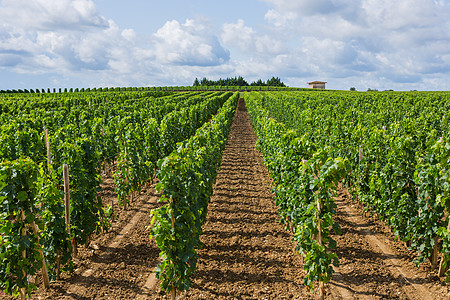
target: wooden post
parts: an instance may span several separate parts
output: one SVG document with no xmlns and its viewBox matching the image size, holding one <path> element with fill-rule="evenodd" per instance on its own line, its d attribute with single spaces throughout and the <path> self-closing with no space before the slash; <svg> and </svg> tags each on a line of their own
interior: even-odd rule
<svg viewBox="0 0 450 300">
<path fill-rule="evenodd" d="M 125 197 L 123 204 L 124 202 L 124 210 L 127 210 L 127 205 L 128 197 L 129 196 Z M 127 149 L 128 148 L 124 147 L 125 157 L 125 162 L 127 162 Z M 128 173 L 128 168 L 127 171 Z"/>
<path fill-rule="evenodd" d="M 61 252 L 58 248 L 57 253 L 56 261 L 57 267 L 57 279 L 59 279 L 60 273 L 60 264 L 61 256 Z"/>
<path fill-rule="evenodd" d="M 320 213 L 322 210 L 322 200 L 321 202 L 319 198 L 317 200 L 317 208 L 316 212 L 317 224 L 317 232 L 318 230 L 317 237 L 317 243 L 321 246 L 323 245 L 322 240 L 322 222 L 320 219 Z M 323 281 L 319 281 L 319 300 L 324 300 L 325 298 L 325 284 Z"/>
<path fill-rule="evenodd" d="M 26 298 L 26 288 L 20 288 L 20 295 L 22 300 L 25 300 Z M 25 237 L 25 226 L 24 226 L 21 231 L 22 238 L 24 235 Z M 25 259 L 26 257 L 26 250 L 22 251 L 22 258 Z M 21 212 L 22 220 L 25 220 L 25 215 L 23 211 L 23 209 Z M 27 274 L 23 270 L 22 268 L 22 272 L 25 278 L 27 278 Z"/>
<path fill-rule="evenodd" d="M 171 300 L 176 300 L 176 290 L 173 286 L 172 288 L 171 293 Z"/>
<path fill-rule="evenodd" d="M 39 252 L 42 258 L 42 274 L 44 286 L 47 290 L 50 287 L 48 273 L 47 269 L 47 265 L 45 261 L 45 256 L 44 256 L 42 248 L 40 244 L 38 243 Z M 33 231 L 36 236 L 38 236 L 38 232 L 37 227 L 34 221 L 33 220 L 32 225 Z M 38 239 L 39 241 L 39 236 Z"/>
<path fill-rule="evenodd" d="M 433 251 L 431 259 L 432 268 L 434 269 L 437 268 L 438 264 L 438 237 L 435 237 L 433 238 L 434 242 Z"/>
<path fill-rule="evenodd" d="M 64 195 L 65 213 L 65 217 L 66 229 L 69 234 L 69 236 L 71 231 L 70 228 L 70 197 L 69 178 L 69 174 L 68 165 L 64 163 L 63 168 L 64 189 Z M 72 241 L 73 251 L 73 257 L 77 257 L 77 245 L 74 237 Z"/>
<path fill-rule="evenodd" d="M 448 265 L 445 269 L 443 266 L 444 261 L 445 257 L 445 255 L 444 253 L 441 259 L 441 263 L 440 261 L 438 275 L 440 277 L 444 276 L 445 272 L 447 271 L 449 266 Z M 450 230 L 450 217 L 449 220 L 447 228 L 447 234 Z"/>
<path fill-rule="evenodd" d="M 47 163 L 49 167 L 49 171 L 50 169 L 51 159 L 51 155 L 50 142 L 48 136 L 48 129 L 45 129 L 45 139 L 47 154 Z"/>
<path fill-rule="evenodd" d="M 176 287 L 172 286 L 171 295 L 171 300 L 176 300 Z M 173 209 L 172 208 L 171 224 L 173 229 L 175 229 L 175 218 L 173 213 Z M 170 203 L 173 204 L 173 199 L 171 195 L 170 198 Z"/>
<path fill-rule="evenodd" d="M 316 209 L 317 226 L 318 232 L 317 237 L 317 241 L 320 246 L 322 246 L 323 245 L 321 233 L 322 227 L 321 229 L 321 224 L 320 215 L 322 207 L 322 204 L 319 198 L 317 200 L 317 211 Z M 324 283 L 325 282 L 321 281 L 319 283 L 319 300 L 324 300 L 325 288 Z"/>
</svg>

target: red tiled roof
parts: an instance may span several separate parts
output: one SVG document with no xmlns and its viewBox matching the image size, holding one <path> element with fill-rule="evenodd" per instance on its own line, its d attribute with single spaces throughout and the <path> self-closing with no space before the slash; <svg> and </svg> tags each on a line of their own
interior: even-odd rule
<svg viewBox="0 0 450 300">
<path fill-rule="evenodd" d="M 328 82 L 318 81 L 311 81 L 313 82 L 308 82 L 308 84 L 324 84 Z"/>
</svg>

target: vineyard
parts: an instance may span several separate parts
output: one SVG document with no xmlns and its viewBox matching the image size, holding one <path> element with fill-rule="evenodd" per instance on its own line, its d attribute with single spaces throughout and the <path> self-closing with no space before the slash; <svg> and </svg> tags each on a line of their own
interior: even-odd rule
<svg viewBox="0 0 450 300">
<path fill-rule="evenodd" d="M 179 299 L 233 299 L 380 298 L 420 299 L 445 297 L 448 292 L 445 282 L 450 280 L 450 137 L 448 133 L 450 92 L 370 92 L 312 91 L 284 88 L 263 91 L 254 87 L 247 91 L 214 87 L 203 90 L 176 88 L 161 88 L 76 90 L 65 93 L 1 93 L 0 99 L 0 297 L 86 299 Z"/>
</svg>

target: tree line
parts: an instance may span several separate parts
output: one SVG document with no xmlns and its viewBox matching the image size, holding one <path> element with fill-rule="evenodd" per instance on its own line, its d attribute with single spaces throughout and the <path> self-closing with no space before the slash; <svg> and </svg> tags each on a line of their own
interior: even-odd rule
<svg viewBox="0 0 450 300">
<path fill-rule="evenodd" d="M 196 77 L 194 81 L 193 86 L 269 86 L 286 87 L 286 85 L 282 82 L 280 78 L 276 77 L 272 77 L 272 78 L 267 80 L 266 82 L 260 79 L 249 84 L 242 76 L 231 78 L 221 79 L 216 80 L 210 80 L 204 77 L 204 78 L 200 80 Z"/>
</svg>

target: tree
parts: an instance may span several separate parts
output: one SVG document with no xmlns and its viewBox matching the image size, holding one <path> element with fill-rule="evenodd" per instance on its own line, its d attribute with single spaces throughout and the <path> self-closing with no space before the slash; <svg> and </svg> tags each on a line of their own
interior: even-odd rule
<svg viewBox="0 0 450 300">
<path fill-rule="evenodd" d="M 350 91 L 356 91 L 356 88 L 354 87 L 352 87 L 351 86 Z"/>
<path fill-rule="evenodd" d="M 263 81 L 260 79 L 259 79 L 255 82 L 253 82 L 249 85 L 254 86 L 266 86 L 267 84 Z"/>
<path fill-rule="evenodd" d="M 272 77 L 271 79 L 267 80 L 267 86 L 273 86 L 284 87 L 286 86 L 282 81 L 281 83 L 281 79 L 277 77 Z"/>
</svg>

